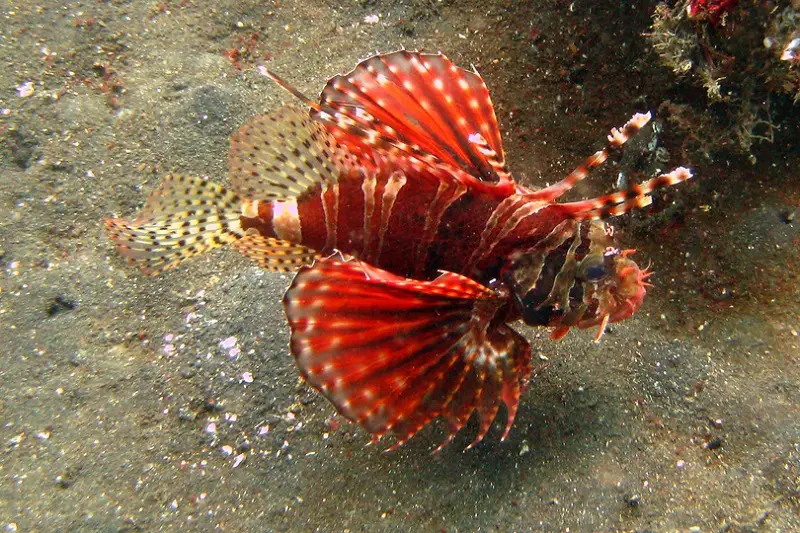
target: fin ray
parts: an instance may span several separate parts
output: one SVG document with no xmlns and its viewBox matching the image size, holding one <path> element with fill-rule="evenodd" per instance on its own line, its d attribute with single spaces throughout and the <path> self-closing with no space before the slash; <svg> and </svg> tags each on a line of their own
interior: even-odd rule
<svg viewBox="0 0 800 533">
<path fill-rule="evenodd" d="M 679 167 L 670 172 L 660 175 L 641 184 L 634 185 L 626 189 L 591 199 L 560 204 L 562 208 L 568 211 L 573 218 L 581 220 L 588 220 L 605 218 L 622 215 L 634 209 L 647 207 L 652 201 L 652 193 L 659 189 L 668 187 L 688 180 L 694 177 L 690 169 Z"/>
<path fill-rule="evenodd" d="M 650 112 L 645 113 L 637 113 L 621 128 L 613 128 L 608 136 L 608 144 L 602 149 L 591 155 L 568 175 L 560 181 L 543 189 L 531 193 L 530 197 L 541 201 L 553 202 L 574 187 L 577 183 L 586 178 L 592 169 L 603 164 L 609 156 L 610 152 L 618 150 L 632 137 L 649 122 L 652 117 Z"/>
<path fill-rule="evenodd" d="M 442 54 L 426 54 L 402 50 L 393 53 L 374 56 L 362 62 L 350 73 L 332 78 L 322 92 L 320 110 L 314 115 L 338 129 L 340 142 L 354 145 L 356 151 L 363 151 L 365 144 L 389 145 L 397 150 L 428 161 L 439 161 L 463 170 L 478 180 L 505 186 L 514 184 L 507 169 L 495 112 L 487 89 L 480 75 L 457 67 Z"/>
<path fill-rule="evenodd" d="M 315 388 L 331 401 L 344 416 L 358 423 L 377 438 L 391 431 L 397 438 L 395 446 L 399 446 L 435 418 L 442 416 L 460 429 L 473 412 L 478 412 L 482 438 L 493 421 L 501 402 L 506 403 L 509 414 L 515 412 L 518 396 L 503 393 L 507 388 L 518 390 L 530 374 L 524 360 L 530 358 L 530 347 L 524 339 L 503 324 L 492 323 L 503 302 L 493 291 L 466 277 L 446 272 L 430 282 L 403 278 L 361 262 L 324 259 L 300 270 L 283 300 L 291 330 L 291 348 L 301 374 Z"/>
</svg>

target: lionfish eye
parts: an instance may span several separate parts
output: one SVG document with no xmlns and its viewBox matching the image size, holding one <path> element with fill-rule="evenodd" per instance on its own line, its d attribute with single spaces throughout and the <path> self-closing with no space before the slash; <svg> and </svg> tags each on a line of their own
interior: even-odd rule
<svg viewBox="0 0 800 533">
<path fill-rule="evenodd" d="M 598 282 L 605 278 L 608 274 L 608 269 L 602 264 L 597 264 L 589 266 L 585 270 L 585 278 L 590 281 L 594 282 Z"/>
<path fill-rule="evenodd" d="M 601 281 L 609 275 L 610 270 L 602 257 L 591 256 L 585 258 L 581 264 L 580 271 L 581 276 L 580 277 L 588 281 L 596 283 Z"/>
</svg>

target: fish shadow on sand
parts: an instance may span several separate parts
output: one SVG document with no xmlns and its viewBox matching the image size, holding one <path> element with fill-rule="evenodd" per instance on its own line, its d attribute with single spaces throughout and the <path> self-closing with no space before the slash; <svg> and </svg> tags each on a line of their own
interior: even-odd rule
<svg viewBox="0 0 800 533">
<path fill-rule="evenodd" d="M 473 501 L 496 500 L 496 504 L 508 503 L 510 498 L 527 486 L 550 487 L 560 479 L 580 473 L 585 457 L 605 448 L 607 441 L 619 433 L 620 401 L 610 389 L 582 390 L 572 376 L 543 375 L 532 382 L 521 403 L 514 428 L 505 442 L 500 442 L 505 414 L 501 413 L 486 438 L 474 448 L 464 451 L 480 428 L 474 418 L 447 448 L 435 454 L 428 453 L 448 434 L 446 424 L 439 420 L 396 451 L 384 453 L 390 442 L 382 443 L 364 449 L 362 445 L 369 436 L 358 430 L 353 439 L 345 439 L 342 432 L 331 437 L 330 446 L 346 447 L 347 461 L 322 460 L 313 477 L 302 480 L 298 492 L 334 495 L 343 485 L 375 499 L 377 506 L 389 498 L 402 502 L 404 508 L 417 506 L 436 515 L 436 508 L 448 509 L 447 514 L 474 512 Z M 336 513 L 346 513 L 351 503 L 343 500 Z M 540 491 L 544 500 L 550 497 L 546 488 Z"/>
</svg>

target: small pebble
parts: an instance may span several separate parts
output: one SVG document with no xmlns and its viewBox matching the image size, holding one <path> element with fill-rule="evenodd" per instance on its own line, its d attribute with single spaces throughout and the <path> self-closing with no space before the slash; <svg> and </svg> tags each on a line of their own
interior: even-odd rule
<svg viewBox="0 0 800 533">
<path fill-rule="evenodd" d="M 16 87 L 19 98 L 23 98 L 31 96 L 34 92 L 34 87 L 33 82 L 27 81 Z"/>
<path fill-rule="evenodd" d="M 221 410 L 222 408 L 221 404 L 218 403 L 215 398 L 205 398 L 203 405 L 203 409 L 208 412 L 212 412 L 214 411 Z"/>
<path fill-rule="evenodd" d="M 232 348 L 236 345 L 237 341 L 236 337 L 232 336 L 220 341 L 220 345 L 223 349 L 228 350 Z"/>
<path fill-rule="evenodd" d="M 11 438 L 7 441 L 7 446 L 13 448 L 17 447 L 25 438 L 25 433 L 23 432 Z"/>
<path fill-rule="evenodd" d="M 519 455 L 521 456 L 526 454 L 530 452 L 530 448 L 528 443 L 526 442 L 528 441 L 523 440 L 520 447 Z"/>
<path fill-rule="evenodd" d="M 639 505 L 640 501 L 640 497 L 637 493 L 632 495 L 628 495 L 625 500 L 626 504 L 630 507 L 633 508 L 637 508 Z"/>
<path fill-rule="evenodd" d="M 51 317 L 61 312 L 74 310 L 77 306 L 76 302 L 67 298 L 63 296 L 59 295 L 54 298 L 51 304 L 48 308 L 46 312 L 48 317 Z"/>
<path fill-rule="evenodd" d="M 194 421 L 198 416 L 191 410 L 184 407 L 178 408 L 178 416 L 179 420 L 184 421 Z"/>
</svg>

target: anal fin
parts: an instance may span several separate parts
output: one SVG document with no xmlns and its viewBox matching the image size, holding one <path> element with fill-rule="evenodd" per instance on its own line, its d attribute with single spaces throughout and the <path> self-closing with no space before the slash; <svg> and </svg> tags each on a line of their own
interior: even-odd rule
<svg viewBox="0 0 800 533">
<path fill-rule="evenodd" d="M 283 272 L 294 271 L 300 266 L 311 263 L 316 256 L 314 250 L 288 241 L 274 238 L 265 237 L 257 233 L 250 233 L 250 229 L 245 236 L 233 243 L 232 247 L 267 270 Z"/>
</svg>

